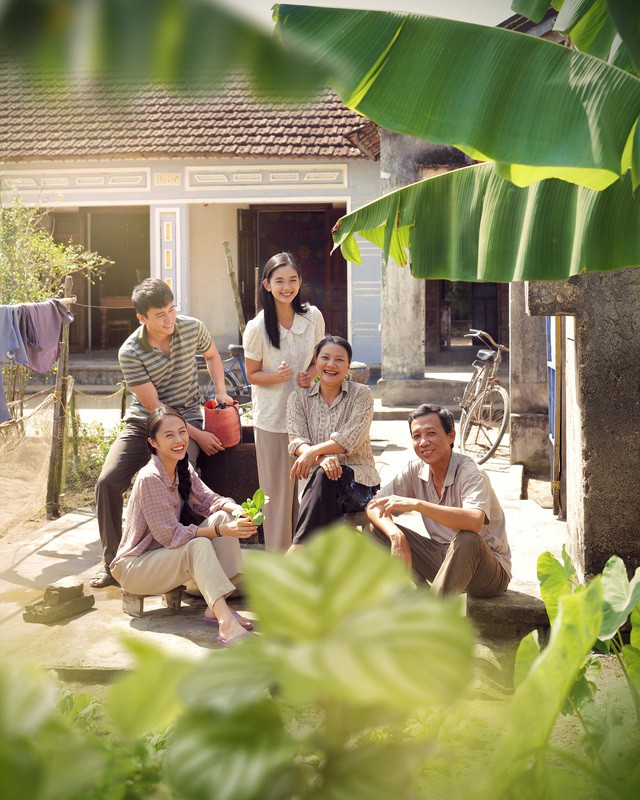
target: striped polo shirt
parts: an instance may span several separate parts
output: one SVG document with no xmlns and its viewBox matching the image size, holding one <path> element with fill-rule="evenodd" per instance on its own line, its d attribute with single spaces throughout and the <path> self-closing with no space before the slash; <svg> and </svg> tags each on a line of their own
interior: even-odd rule
<svg viewBox="0 0 640 800">
<path fill-rule="evenodd" d="M 169 355 L 149 344 L 146 328 L 143 324 L 125 340 L 118 353 L 119 363 L 128 388 L 134 390 L 134 398 L 124 420 L 146 422 L 148 413 L 135 394 L 135 387 L 150 382 L 154 385 L 161 402 L 179 411 L 188 422 L 201 422 L 202 415 L 195 357 L 197 353 L 205 353 L 212 345 L 212 337 L 203 323 L 197 319 L 185 316 L 177 316 L 173 333 L 170 338 Z"/>
</svg>

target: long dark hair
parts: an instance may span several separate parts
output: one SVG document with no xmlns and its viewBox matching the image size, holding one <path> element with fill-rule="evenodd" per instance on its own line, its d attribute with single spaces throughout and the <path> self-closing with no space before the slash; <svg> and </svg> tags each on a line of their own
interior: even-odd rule
<svg viewBox="0 0 640 800">
<path fill-rule="evenodd" d="M 206 519 L 194 511 L 189 504 L 192 488 L 189 467 L 188 453 L 177 462 L 178 492 L 183 502 L 180 515 L 180 523 L 184 525 L 194 524 L 199 525 Z M 156 434 L 162 423 L 167 417 L 174 417 L 180 419 L 186 426 L 186 422 L 180 413 L 170 407 L 161 405 L 149 414 L 146 425 L 146 433 L 147 439 L 156 439 Z M 151 453 L 156 454 L 156 449 L 148 441 L 148 446 Z"/>
<path fill-rule="evenodd" d="M 267 335 L 274 348 L 280 349 L 280 334 L 275 301 L 272 294 L 263 286 L 263 281 L 270 281 L 271 277 L 276 269 L 286 266 L 292 267 L 301 279 L 302 277 L 300 269 L 293 255 L 287 251 L 275 255 L 267 261 L 262 273 L 259 289 L 258 299 L 260 308 L 264 310 L 264 318 Z M 292 301 L 294 312 L 300 314 L 306 314 L 309 308 L 309 303 L 303 303 L 299 291 Z"/>
</svg>

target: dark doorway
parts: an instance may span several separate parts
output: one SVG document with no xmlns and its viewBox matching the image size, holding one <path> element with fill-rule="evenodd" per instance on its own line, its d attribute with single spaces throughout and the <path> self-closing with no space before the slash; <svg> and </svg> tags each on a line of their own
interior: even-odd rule
<svg viewBox="0 0 640 800">
<path fill-rule="evenodd" d="M 100 278 L 91 283 L 79 276 L 74 277 L 74 292 L 78 298 L 78 304 L 74 308 L 76 323 L 70 328 L 70 352 L 81 353 L 90 350 L 118 347 L 138 323 L 130 303 L 130 297 L 133 287 L 150 274 L 150 216 L 148 207 L 126 207 L 115 210 L 110 208 L 92 208 L 66 212 L 57 210 L 54 214 L 53 234 L 55 241 L 66 242 L 72 241 L 94 251 L 113 262 L 104 268 Z"/>
<path fill-rule="evenodd" d="M 269 258 L 279 252 L 286 251 L 293 253 L 301 268 L 303 276 L 302 297 L 321 310 L 325 319 L 327 332 L 347 337 L 347 265 L 339 250 L 332 254 L 331 229 L 339 217 L 344 214 L 344 209 L 335 209 L 329 206 L 268 206 L 239 211 L 238 221 L 239 239 L 239 280 L 245 318 L 250 319 L 255 315 L 255 288 L 256 284 L 255 267 L 261 269 Z"/>
</svg>

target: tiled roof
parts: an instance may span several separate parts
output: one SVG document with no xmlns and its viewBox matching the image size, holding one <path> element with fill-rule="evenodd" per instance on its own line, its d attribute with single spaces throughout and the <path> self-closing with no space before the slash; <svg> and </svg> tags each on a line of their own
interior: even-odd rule
<svg viewBox="0 0 640 800">
<path fill-rule="evenodd" d="M 328 92 L 309 105 L 298 107 L 276 107 L 252 100 L 240 81 L 236 81 L 216 97 L 190 97 L 155 90 L 122 95 L 92 86 L 80 86 L 70 90 L 51 85 L 29 89 L 15 74 L 5 69 L 0 72 L 0 161 L 120 157 L 169 157 L 182 156 L 280 158 L 363 158 L 365 154 L 345 137 L 363 124 L 363 117 L 345 107 L 335 95 Z"/>
</svg>

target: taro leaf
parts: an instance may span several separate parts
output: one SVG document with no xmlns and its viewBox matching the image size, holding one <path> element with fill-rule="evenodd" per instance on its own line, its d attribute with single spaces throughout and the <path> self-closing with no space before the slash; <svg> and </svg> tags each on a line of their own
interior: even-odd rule
<svg viewBox="0 0 640 800">
<path fill-rule="evenodd" d="M 120 733 L 126 737 L 135 737 L 147 732 L 164 726 L 171 722 L 182 705 L 178 695 L 178 688 L 187 674 L 195 668 L 192 662 L 169 656 L 160 649 L 139 639 L 128 638 L 126 642 L 127 648 L 135 658 L 136 668 L 115 684 L 110 691 L 105 705 L 108 715 Z"/>
<path fill-rule="evenodd" d="M 553 623 L 557 614 L 559 600 L 561 596 L 572 593 L 577 581 L 576 572 L 563 544 L 562 553 L 562 564 L 549 552 L 542 553 L 538 559 L 537 574 L 540 585 L 541 595 L 546 607 L 550 622 Z"/>
<path fill-rule="evenodd" d="M 622 649 L 622 654 L 625 660 L 628 674 L 631 682 L 637 691 L 640 692 L 640 649 L 630 645 L 625 645 Z"/>
<path fill-rule="evenodd" d="M 589 731 L 589 737 L 584 739 L 584 744 L 588 753 L 593 757 L 593 743 L 597 747 L 601 757 L 612 775 L 619 779 L 628 772 L 630 765 L 636 765 L 640 752 L 640 729 L 637 725 L 627 726 L 619 710 L 619 699 L 611 692 L 604 695 L 599 705 L 593 701 L 585 703 L 580 713 Z M 616 796 L 630 799 L 638 796 L 620 792 Z"/>
<path fill-rule="evenodd" d="M 631 614 L 631 622 L 632 628 L 630 638 L 630 644 L 640 650 L 640 605 L 637 605 Z"/>
<path fill-rule="evenodd" d="M 627 571 L 623 561 L 618 556 L 613 556 L 606 564 L 602 573 L 603 601 L 603 609 L 602 626 L 598 637 L 603 640 L 612 638 L 638 604 L 640 600 L 640 568 L 637 569 L 630 583 L 627 577 Z"/>
<path fill-rule="evenodd" d="M 205 710 L 210 709 L 219 713 L 233 713 L 266 697 L 269 688 L 275 681 L 273 669 L 257 637 L 245 641 L 242 646 L 215 653 L 200 661 L 187 680 L 183 682 L 180 693 L 186 705 L 195 710 Z"/>
<path fill-rule="evenodd" d="M 389 599 L 401 588 L 409 588 L 413 585 L 400 560 L 390 558 L 386 552 L 345 526 L 336 526 L 328 532 L 315 538 L 309 545 L 285 558 L 261 552 L 246 553 L 246 586 L 253 608 L 260 619 L 263 632 L 267 635 L 302 641 L 315 641 L 334 629 L 337 623 L 358 610 Z"/>
<path fill-rule="evenodd" d="M 222 714 L 210 709 L 188 713 L 183 717 L 176 730 L 167 754 L 166 764 L 169 783 L 180 797 L 189 800 L 262 800 L 266 798 L 286 798 L 292 795 L 296 744 L 287 736 L 274 701 L 264 700 L 238 709 L 233 714 Z M 275 787 L 282 787 L 277 793 Z"/>
<path fill-rule="evenodd" d="M 600 673 L 601 663 L 599 659 L 590 656 L 585 662 L 580 669 L 578 677 L 571 691 L 568 699 L 563 710 L 563 714 L 568 715 L 573 713 L 575 708 L 579 708 L 587 701 L 593 700 L 597 689 L 596 682 Z"/>
<path fill-rule="evenodd" d="M 470 627 L 459 611 L 457 602 L 442 602 L 426 591 L 414 591 L 410 579 L 400 562 L 349 528 L 338 527 L 314 539 L 310 545 L 287 558 L 261 553 L 250 553 L 246 567 L 246 585 L 252 604 L 261 620 L 266 648 L 277 663 L 282 685 L 293 699 L 307 701 L 329 694 L 355 706 L 374 705 L 406 711 L 420 705 L 447 703 L 464 691 L 471 677 L 473 640 Z"/>
<path fill-rule="evenodd" d="M 42 764 L 27 741 L 17 740 L 4 741 L 0 736 L 0 796 L 5 800 L 25 800 L 25 798 L 41 798 L 44 768 Z"/>
<path fill-rule="evenodd" d="M 525 769 L 532 755 L 546 746 L 557 718 L 562 709 L 586 656 L 595 642 L 602 618 L 602 590 L 600 577 L 596 577 L 583 592 L 561 596 L 558 613 L 552 625 L 550 642 L 535 662 L 526 678 L 515 691 L 504 732 L 484 773 L 479 795 L 497 797 L 507 796 L 506 787 L 510 784 L 513 774 Z"/>
<path fill-rule="evenodd" d="M 386 800 L 413 796 L 410 784 L 412 762 L 416 760 L 418 749 L 406 742 L 401 743 L 368 743 L 349 750 L 339 750 L 334 754 L 330 754 L 322 766 L 320 773 L 321 787 L 308 795 L 309 800 Z"/>
<path fill-rule="evenodd" d="M 534 630 L 524 637 L 521 641 L 516 653 L 514 675 L 514 686 L 517 688 L 523 681 L 529 673 L 533 664 L 540 654 L 541 650 L 539 640 L 538 631 Z"/>
<path fill-rule="evenodd" d="M 265 501 L 265 493 L 263 489 L 259 488 L 255 492 L 253 497 L 252 504 L 257 510 L 261 510 L 264 505 Z"/>
<path fill-rule="evenodd" d="M 0 665 L 0 738 L 11 738 L 17 736 L 29 736 L 39 729 L 48 720 L 54 716 L 56 693 L 55 682 L 35 667 L 25 664 L 5 663 Z"/>
</svg>

